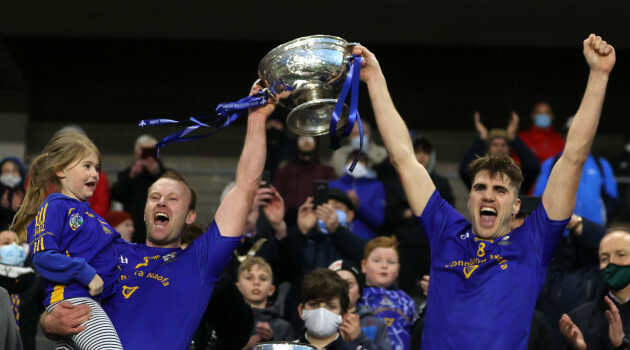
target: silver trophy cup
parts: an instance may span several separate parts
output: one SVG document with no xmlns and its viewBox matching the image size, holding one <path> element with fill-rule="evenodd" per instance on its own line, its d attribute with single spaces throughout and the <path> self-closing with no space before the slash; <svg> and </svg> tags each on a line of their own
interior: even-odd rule
<svg viewBox="0 0 630 350">
<path fill-rule="evenodd" d="M 287 126 L 291 131 L 299 135 L 316 136 L 328 133 L 331 117 L 344 82 L 349 70 L 349 59 L 355 44 L 338 37 L 325 35 L 316 35 L 299 38 L 279 46 L 272 50 L 261 60 L 258 70 L 259 77 L 263 81 L 271 96 L 278 104 L 291 110 L 286 120 Z M 341 129 L 348 121 L 348 108 L 345 104 L 337 126 L 337 130 Z"/>
<path fill-rule="evenodd" d="M 310 345 L 301 343 L 281 342 L 266 342 L 264 343 L 260 343 L 254 346 L 251 350 L 317 350 L 316 348 Z"/>
</svg>

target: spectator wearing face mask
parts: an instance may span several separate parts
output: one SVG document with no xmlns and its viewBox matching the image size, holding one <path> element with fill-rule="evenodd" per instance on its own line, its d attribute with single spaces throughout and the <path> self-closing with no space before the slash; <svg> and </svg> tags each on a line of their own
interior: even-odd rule
<svg viewBox="0 0 630 350">
<path fill-rule="evenodd" d="M 619 198 L 616 179 L 611 165 L 605 158 L 590 152 L 584 164 L 576 196 L 574 214 L 582 216 L 600 225 L 604 225 L 611 220 L 617 210 Z M 559 159 L 562 153 L 559 153 L 543 162 L 541 166 L 541 170 L 533 189 L 533 196 L 540 196 L 544 192 L 550 177 L 552 169 Z M 563 129 L 565 136 L 573 120 L 573 117 L 569 117 Z M 564 236 L 568 235 L 567 231 Z"/>
<path fill-rule="evenodd" d="M 43 291 L 41 288 L 41 281 L 33 268 L 29 266 L 30 262 L 30 258 L 28 258 L 29 246 L 25 243 L 20 243 L 16 233 L 6 228 L 0 231 L 0 287 L 6 289 L 9 294 L 9 298 L 12 312 L 14 319 L 13 323 L 19 327 L 20 337 L 25 349 L 35 349 L 37 326 L 39 315 L 43 309 L 41 301 L 43 298 Z"/>
<path fill-rule="evenodd" d="M 0 160 L 0 167 L 1 171 L 0 176 L 0 227 L 2 227 L 10 225 L 24 198 L 24 188 L 25 168 L 19 159 L 14 157 L 8 157 Z"/>
<path fill-rule="evenodd" d="M 355 123 L 353 130 L 347 139 L 348 143 L 337 150 L 333 153 L 329 164 L 334 170 L 337 176 L 340 177 L 346 174 L 347 166 L 347 160 L 350 153 L 359 149 L 360 141 L 360 135 L 358 123 Z M 364 131 L 362 153 L 365 154 L 369 163 L 375 166 L 383 162 L 387 157 L 387 153 L 386 148 L 375 143 L 371 131 L 371 127 L 367 122 L 363 121 L 362 123 Z"/>
<path fill-rule="evenodd" d="M 297 140 L 297 153 L 296 160 L 277 170 L 274 178 L 273 185 L 284 199 L 285 207 L 285 221 L 289 227 L 294 226 L 296 222 L 298 209 L 304 202 L 306 198 L 313 195 L 313 184 L 314 180 L 332 180 L 336 179 L 334 171 L 331 167 L 322 164 L 319 159 L 318 152 L 318 144 L 315 138 L 310 136 L 299 136 Z"/>
<path fill-rule="evenodd" d="M 311 345 L 320 350 L 364 350 L 363 346 L 345 341 L 339 331 L 343 317 L 347 315 L 349 303 L 348 288 L 348 283 L 332 271 L 324 268 L 318 268 L 307 275 L 301 286 L 302 303 L 298 307 L 298 311 L 305 324 L 305 330 L 301 332 L 299 342 Z"/>
<path fill-rule="evenodd" d="M 355 218 L 354 205 L 346 193 L 336 188 L 328 187 L 328 202 L 315 208 L 313 204 L 313 198 L 309 197 L 298 210 L 297 226 L 289 230 L 287 236 L 283 241 L 286 246 L 285 251 L 293 252 L 302 257 L 302 264 L 290 281 L 292 286 L 285 300 L 285 317 L 293 326 L 295 331 L 299 332 L 303 325 L 296 310 L 299 303 L 299 287 L 305 274 L 318 267 L 327 267 L 333 262 L 340 259 L 349 260 L 358 265 L 362 259 L 364 246 L 367 241 L 355 235 L 349 230 Z"/>
<path fill-rule="evenodd" d="M 383 183 L 377 179 L 376 172 L 369 167 L 367 157 L 362 152 L 352 173 L 349 169 L 358 151 L 355 150 L 348 155 L 346 166 L 347 171 L 345 175 L 336 180 L 329 183 L 329 187 L 334 187 L 345 191 L 352 202 L 355 209 L 355 218 L 352 224 L 351 230 L 355 235 L 368 240 L 376 237 L 379 227 L 384 223 L 386 202 L 385 191 L 385 187 Z"/>
<path fill-rule="evenodd" d="M 568 314 L 564 314 L 559 321 L 560 329 L 571 349 L 630 349 L 630 341 L 628 337 L 630 333 L 630 291 L 630 231 L 626 228 L 620 227 L 611 229 L 602 239 L 599 246 L 599 266 L 601 278 L 607 289 L 598 300 L 586 303 L 576 308 Z"/>
<path fill-rule="evenodd" d="M 553 126 L 554 115 L 550 105 L 545 102 L 540 102 L 535 105 L 532 111 L 531 118 L 533 124 L 530 129 L 519 132 L 519 136 L 536 156 L 540 163 L 549 158 L 561 152 L 564 147 L 564 140 L 561 134 L 557 132 Z"/>
</svg>

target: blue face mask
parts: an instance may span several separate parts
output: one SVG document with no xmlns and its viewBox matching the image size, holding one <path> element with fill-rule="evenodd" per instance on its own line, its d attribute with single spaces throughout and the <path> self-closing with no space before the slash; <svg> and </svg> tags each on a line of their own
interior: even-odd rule
<svg viewBox="0 0 630 350">
<path fill-rule="evenodd" d="M 549 128 L 551 125 L 551 116 L 547 114 L 536 114 L 535 116 L 534 123 L 537 127 L 544 128 Z"/>
<path fill-rule="evenodd" d="M 347 215 L 345 212 L 338 209 L 336 209 L 338 220 L 338 222 L 340 226 L 347 227 Z"/>
<path fill-rule="evenodd" d="M 0 263 L 7 265 L 16 266 L 22 266 L 26 258 L 26 254 L 24 250 L 15 243 L 6 245 L 0 247 Z"/>
</svg>

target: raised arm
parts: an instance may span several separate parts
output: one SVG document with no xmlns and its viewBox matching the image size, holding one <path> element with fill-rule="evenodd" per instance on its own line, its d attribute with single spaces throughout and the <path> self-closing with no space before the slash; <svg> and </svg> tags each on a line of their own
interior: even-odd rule
<svg viewBox="0 0 630 350">
<path fill-rule="evenodd" d="M 404 121 L 397 111 L 390 96 L 385 79 L 375 55 L 364 47 L 356 46 L 353 53 L 364 57 L 361 72 L 361 80 L 367 84 L 370 97 L 378 128 L 388 152 L 392 163 L 398 172 L 411 208 L 415 215 L 421 215 L 431 195 L 435 191 L 435 187 L 427 171 L 416 159 L 409 133 Z"/>
<path fill-rule="evenodd" d="M 235 186 L 226 196 L 217 210 L 215 220 L 222 236 L 237 237 L 242 235 L 248 214 L 252 207 L 255 195 L 259 187 L 266 158 L 266 137 L 265 124 L 268 117 L 275 108 L 275 102 L 269 98 L 269 103 L 264 106 L 250 109 L 244 146 L 237 166 Z M 251 94 L 255 93 L 262 88 L 257 85 L 252 87 Z"/>
<path fill-rule="evenodd" d="M 615 63 L 616 57 L 614 48 L 599 37 L 592 34 L 584 41 L 584 55 L 589 66 L 590 72 L 585 92 L 581 103 L 569 130 L 564 150 L 562 155 L 552 170 L 542 200 L 544 206 L 550 219 L 557 220 L 567 219 L 572 214 L 575 203 L 577 189 L 584 164 L 588 157 L 600 117 L 609 75 Z"/>
</svg>

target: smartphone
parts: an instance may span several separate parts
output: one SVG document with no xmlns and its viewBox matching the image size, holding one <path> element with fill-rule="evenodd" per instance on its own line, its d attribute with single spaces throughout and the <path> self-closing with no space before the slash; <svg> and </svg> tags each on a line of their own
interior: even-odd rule
<svg viewBox="0 0 630 350">
<path fill-rule="evenodd" d="M 314 210 L 318 205 L 324 204 L 328 202 L 328 180 L 314 180 L 314 188 L 313 192 L 314 202 L 313 200 Z"/>
<path fill-rule="evenodd" d="M 260 186 L 261 187 L 270 188 L 271 174 L 271 172 L 267 170 L 264 170 L 262 174 L 262 176 L 261 180 L 265 182 L 266 183 Z"/>
<path fill-rule="evenodd" d="M 157 159 L 157 155 L 158 151 L 157 147 L 151 147 L 147 148 L 142 148 L 142 152 L 141 157 L 143 159 L 152 158 Z"/>
</svg>

